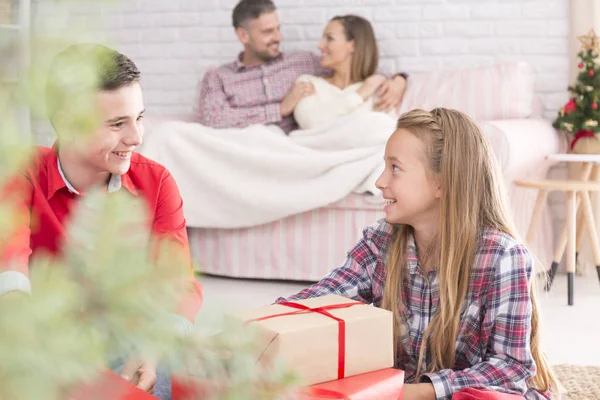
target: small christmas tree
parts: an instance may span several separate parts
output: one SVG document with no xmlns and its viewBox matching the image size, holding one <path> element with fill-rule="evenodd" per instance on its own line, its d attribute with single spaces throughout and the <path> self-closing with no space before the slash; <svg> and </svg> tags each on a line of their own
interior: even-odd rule
<svg viewBox="0 0 600 400">
<path fill-rule="evenodd" d="M 576 84 L 569 87 L 570 99 L 559 111 L 553 126 L 568 133 L 571 151 L 578 153 L 600 153 L 600 112 L 598 103 L 600 99 L 600 70 L 595 63 L 600 54 L 600 39 L 592 28 L 587 35 L 577 36 L 582 45 L 581 50 L 578 54 L 580 61 L 578 67 L 582 70 L 578 75 Z"/>
</svg>

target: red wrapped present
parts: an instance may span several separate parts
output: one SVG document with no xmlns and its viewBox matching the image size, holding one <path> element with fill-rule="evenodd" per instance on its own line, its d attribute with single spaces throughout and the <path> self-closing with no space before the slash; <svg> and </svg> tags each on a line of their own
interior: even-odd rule
<svg viewBox="0 0 600 400">
<path fill-rule="evenodd" d="M 207 398 L 213 398 L 220 391 L 224 389 L 222 383 L 213 382 L 205 380 L 200 380 L 196 378 L 184 376 L 180 374 L 174 374 L 172 377 L 172 400 L 191 400 Z"/>
<path fill-rule="evenodd" d="M 396 369 L 390 368 L 373 372 L 362 374 L 339 380 L 331 381 L 307 387 L 299 390 L 300 394 L 298 400 L 315 400 L 319 399 L 340 400 L 398 400 L 403 398 L 404 371 Z"/>
<path fill-rule="evenodd" d="M 158 400 L 156 397 L 136 387 L 110 370 L 107 370 L 100 375 L 98 379 L 91 383 L 86 384 L 78 388 L 69 396 L 69 400 Z"/>
<path fill-rule="evenodd" d="M 290 396 L 294 400 L 315 400 L 319 399 L 338 400 L 398 400 L 403 398 L 404 371 L 390 368 L 358 375 L 343 379 L 331 381 L 298 389 Z M 209 394 L 215 394 L 215 390 L 219 390 L 219 384 L 202 381 L 189 377 L 174 375 L 172 382 L 172 400 L 193 400 L 205 398 Z"/>
</svg>

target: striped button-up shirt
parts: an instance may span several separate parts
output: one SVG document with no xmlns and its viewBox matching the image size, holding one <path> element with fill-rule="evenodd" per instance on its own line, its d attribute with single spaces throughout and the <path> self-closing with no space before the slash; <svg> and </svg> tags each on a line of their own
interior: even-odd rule
<svg viewBox="0 0 600 400">
<path fill-rule="evenodd" d="M 536 372 L 536 366 L 531 353 L 530 343 L 532 308 L 529 283 L 531 278 L 533 261 L 527 249 L 508 235 L 492 228 L 486 228 L 479 234 L 479 243 L 471 273 L 468 292 L 463 305 L 456 343 L 456 362 L 454 368 L 425 374 L 420 381 L 430 381 L 434 387 L 437 399 L 450 399 L 453 393 L 467 387 L 479 388 L 524 395 L 529 400 L 549 397 L 527 387 L 527 382 Z M 381 307 L 386 277 L 386 252 L 393 239 L 393 226 L 383 220 L 366 228 L 360 241 L 349 253 L 344 265 L 334 270 L 317 283 L 284 300 L 290 301 L 332 294 L 336 294 Z M 439 301 L 439 282 L 435 270 L 425 274 L 420 266 L 414 239 L 410 240 L 407 252 L 408 279 L 403 286 L 405 300 L 404 311 L 407 328 L 400 341 L 403 348 L 396 367 L 405 370 L 407 383 L 417 383 L 416 371 L 419 352 L 423 342 L 423 335 L 436 312 Z M 431 357 L 427 354 L 425 362 L 431 362 Z"/>
<path fill-rule="evenodd" d="M 298 127 L 292 115 L 281 117 L 280 104 L 288 93 L 298 77 L 304 74 L 322 76 L 328 72 L 320 64 L 319 57 L 309 52 L 296 52 L 294 53 L 282 53 L 276 58 L 261 65 L 253 66 L 245 66 L 241 60 L 242 54 L 233 62 L 208 71 L 204 75 L 200 87 L 200 95 L 197 112 L 199 122 L 204 125 L 216 128 L 244 127 L 255 124 L 274 124 L 280 126 L 287 134 Z"/>
</svg>

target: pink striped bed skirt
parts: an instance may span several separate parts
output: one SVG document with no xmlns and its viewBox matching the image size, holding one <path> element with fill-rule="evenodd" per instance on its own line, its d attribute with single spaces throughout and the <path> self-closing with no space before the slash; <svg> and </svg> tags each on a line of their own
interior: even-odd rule
<svg viewBox="0 0 600 400">
<path fill-rule="evenodd" d="M 381 202 L 377 197 L 352 195 L 332 205 L 288 217 L 271 223 L 249 228 L 238 229 L 188 228 L 191 253 L 197 268 L 198 272 L 230 277 L 278 280 L 317 281 L 330 271 L 344 263 L 347 253 L 362 237 L 362 230 L 368 225 L 385 216 Z M 509 195 L 512 205 L 512 213 L 519 231 L 524 239 L 537 194 L 535 190 L 529 190 L 511 185 Z M 553 229 L 548 206 L 542 218 L 539 232 L 530 247 L 536 259 L 536 269 L 545 270 L 550 263 L 553 246 Z"/>
<path fill-rule="evenodd" d="M 216 229 L 188 228 L 191 252 L 199 272 L 231 277 L 307 281 L 317 281 L 330 271 L 344 262 L 348 251 L 355 245 L 362 236 L 362 230 L 371 223 L 384 217 L 383 206 L 377 197 L 352 195 L 332 205 L 288 217 L 271 223 L 245 229 Z"/>
</svg>

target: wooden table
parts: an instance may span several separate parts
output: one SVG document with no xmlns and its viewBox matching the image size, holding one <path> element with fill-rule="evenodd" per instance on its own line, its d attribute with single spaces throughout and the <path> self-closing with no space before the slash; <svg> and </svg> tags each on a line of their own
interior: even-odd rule
<svg viewBox="0 0 600 400">
<path fill-rule="evenodd" d="M 546 159 L 561 162 L 574 162 L 582 164 L 579 179 L 563 180 L 516 181 L 517 186 L 535 188 L 539 190 L 526 238 L 528 245 L 532 243 L 540 216 L 550 191 L 563 191 L 567 193 L 567 210 L 565 223 L 554 252 L 552 265 L 548 273 L 546 289 L 550 289 L 559 264 L 567 249 L 566 266 L 568 278 L 568 304 L 573 305 L 574 289 L 573 285 L 578 253 L 581 247 L 584 226 L 586 227 L 592 244 L 592 249 L 598 275 L 600 280 L 600 244 L 595 224 L 589 193 L 600 191 L 600 184 L 597 180 L 600 170 L 600 155 L 572 154 L 557 154 L 546 157 Z M 578 210 L 581 203 L 583 205 L 582 209 Z"/>
</svg>

